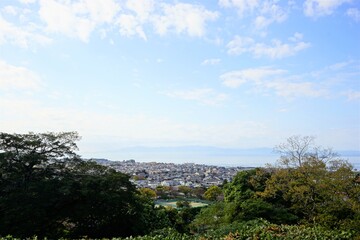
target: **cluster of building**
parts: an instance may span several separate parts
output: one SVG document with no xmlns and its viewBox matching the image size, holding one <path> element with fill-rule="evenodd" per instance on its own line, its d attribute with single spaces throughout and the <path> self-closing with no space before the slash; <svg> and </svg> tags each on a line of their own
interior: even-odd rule
<svg viewBox="0 0 360 240">
<path fill-rule="evenodd" d="M 111 167 L 118 171 L 125 173 L 131 176 L 131 180 L 139 187 L 145 187 L 154 189 L 158 186 L 167 186 L 171 187 L 180 186 L 187 186 L 192 188 L 201 187 L 208 187 L 214 185 L 220 185 L 227 181 L 231 181 L 238 171 L 247 170 L 251 168 L 237 167 L 227 167 L 203 165 L 191 163 L 180 164 L 168 163 L 146 162 L 136 162 L 135 160 L 111 161 L 104 159 L 91 159 L 99 164 Z"/>
</svg>

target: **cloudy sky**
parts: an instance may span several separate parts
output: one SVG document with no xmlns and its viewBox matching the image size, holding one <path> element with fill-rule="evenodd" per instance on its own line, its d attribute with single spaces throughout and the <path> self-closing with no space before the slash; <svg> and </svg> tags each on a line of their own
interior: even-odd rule
<svg viewBox="0 0 360 240">
<path fill-rule="evenodd" d="M 360 151 L 360 0 L 228 0 L 195 1 L 183 0 L 0 0 L 0 131 L 15 133 L 58 131 L 78 131 L 82 138 L 79 145 L 82 156 L 100 155 L 112 158 L 111 153 L 120 148 L 135 146 L 212 146 L 228 148 L 245 148 L 272 147 L 293 134 L 316 136 L 319 144 L 339 150 L 351 149 Z"/>
</svg>

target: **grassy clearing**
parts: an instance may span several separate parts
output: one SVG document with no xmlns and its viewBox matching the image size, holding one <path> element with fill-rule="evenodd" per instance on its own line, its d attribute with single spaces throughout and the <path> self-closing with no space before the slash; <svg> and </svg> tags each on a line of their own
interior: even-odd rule
<svg viewBox="0 0 360 240">
<path fill-rule="evenodd" d="M 167 200 L 158 200 L 156 201 L 156 205 L 160 205 L 161 206 L 177 208 L 176 203 L 180 200 L 185 200 L 183 199 L 169 199 Z M 189 203 L 192 208 L 199 207 L 203 207 L 208 205 L 208 203 L 200 201 L 201 200 L 197 201 L 198 200 L 194 201 L 188 200 Z"/>
</svg>

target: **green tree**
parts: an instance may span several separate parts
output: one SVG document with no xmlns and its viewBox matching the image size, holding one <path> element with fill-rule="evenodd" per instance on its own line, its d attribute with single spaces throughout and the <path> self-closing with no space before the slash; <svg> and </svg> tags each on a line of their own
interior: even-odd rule
<svg viewBox="0 0 360 240">
<path fill-rule="evenodd" d="M 226 223 L 225 216 L 225 203 L 221 201 L 210 205 L 201 209 L 200 213 L 196 216 L 194 220 L 191 224 L 191 229 L 195 231 L 196 232 L 201 233 L 208 229 L 214 229 L 225 223 Z"/>
<path fill-rule="evenodd" d="M 360 206 L 359 201 L 360 191 L 360 187 L 355 181 L 355 174 L 351 165 L 347 162 L 339 158 L 330 149 L 324 150 L 314 144 L 313 138 L 307 137 L 291 137 L 286 143 L 281 145 L 284 154 L 281 157 L 278 167 L 267 182 L 266 189 L 260 195 L 269 201 L 282 201 L 300 218 L 309 223 L 315 223 L 330 227 L 342 227 L 347 229 L 351 228 L 356 231 L 360 232 L 359 225 L 354 223 L 359 220 Z"/>
<path fill-rule="evenodd" d="M 92 163 L 83 162 L 70 176 L 67 180 L 69 185 L 64 189 L 66 194 L 65 202 L 61 202 L 61 207 L 64 219 L 66 219 L 66 225 L 71 226 L 69 236 L 73 238 L 81 236 L 87 236 L 96 238 L 118 236 L 127 236 L 133 234 L 145 233 L 146 219 L 142 218 L 145 206 L 142 198 L 136 194 L 136 188 L 129 180 L 129 176 L 118 172 L 112 169 Z"/>
<path fill-rule="evenodd" d="M 139 190 L 140 194 L 151 199 L 156 199 L 157 196 L 155 191 L 149 188 L 140 188 Z"/>
<path fill-rule="evenodd" d="M 168 186 L 162 186 L 160 185 L 155 188 L 156 195 L 163 199 L 169 198 L 171 188 Z"/>
<path fill-rule="evenodd" d="M 129 176 L 106 167 L 94 163 L 81 160 L 75 152 L 77 148 L 75 141 L 80 139 L 77 133 L 71 132 L 70 133 L 14 134 L 0 133 L 0 235 L 12 234 L 17 237 L 25 238 L 34 235 L 53 238 L 68 237 L 77 238 L 81 236 L 98 237 L 126 236 L 146 233 L 155 227 L 151 219 L 143 216 L 157 216 L 153 205 L 139 195 L 135 187 L 129 180 Z"/>
<path fill-rule="evenodd" d="M 69 133 L 17 134 L 0 133 L 0 228 L 0 234 L 13 234 L 17 236 L 24 237 L 30 236 L 34 234 L 41 236 L 48 233 L 57 234 L 62 231 L 61 217 L 55 213 L 59 212 L 57 199 L 61 199 L 63 195 L 59 191 L 62 186 L 62 178 L 68 177 L 68 169 L 77 164 L 80 160 L 78 156 L 75 152 L 77 149 L 75 142 L 81 138 L 74 131 Z"/>
<path fill-rule="evenodd" d="M 214 186 L 209 187 L 204 194 L 204 198 L 211 201 L 216 201 L 218 198 L 222 193 L 222 189 L 219 187 L 214 185 Z"/>
<path fill-rule="evenodd" d="M 225 210 L 225 219 L 227 222 L 252 220 L 258 218 L 263 218 L 276 223 L 291 223 L 295 221 L 296 217 L 288 211 L 281 201 L 268 201 L 262 198 L 261 193 L 265 190 L 267 182 L 271 175 L 271 173 L 264 169 L 257 168 L 253 170 L 239 172 L 234 178 L 233 181 L 224 186 Z"/>
<path fill-rule="evenodd" d="M 179 192 L 183 193 L 186 197 L 187 196 L 192 192 L 191 188 L 187 186 L 182 185 L 178 187 Z"/>
<path fill-rule="evenodd" d="M 203 198 L 203 194 L 204 194 L 206 190 L 202 187 L 196 187 L 192 189 L 192 195 L 196 197 L 197 198 L 201 199 Z"/>
</svg>

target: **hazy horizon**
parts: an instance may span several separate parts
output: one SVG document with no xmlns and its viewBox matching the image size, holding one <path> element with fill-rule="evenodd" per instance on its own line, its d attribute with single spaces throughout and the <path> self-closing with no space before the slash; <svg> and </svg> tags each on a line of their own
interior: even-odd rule
<svg viewBox="0 0 360 240">
<path fill-rule="evenodd" d="M 209 165 L 226 166 L 257 167 L 262 167 L 268 164 L 275 164 L 279 158 L 279 154 L 273 152 L 272 148 L 235 149 L 219 148 L 206 146 L 182 146 L 178 147 L 157 147 L 153 148 L 149 147 L 135 147 L 119 149 L 107 152 L 87 153 L 81 157 L 88 158 L 106 159 L 112 161 L 134 160 L 138 162 L 161 162 L 182 164 L 185 163 L 193 163 Z M 334 150 L 334 152 L 338 153 L 340 158 L 349 161 L 354 167 L 356 169 L 360 170 L 360 151 L 338 151 Z"/>
</svg>

